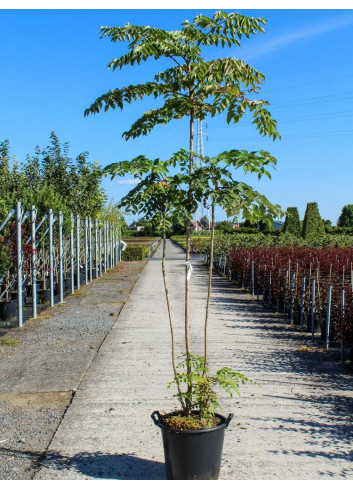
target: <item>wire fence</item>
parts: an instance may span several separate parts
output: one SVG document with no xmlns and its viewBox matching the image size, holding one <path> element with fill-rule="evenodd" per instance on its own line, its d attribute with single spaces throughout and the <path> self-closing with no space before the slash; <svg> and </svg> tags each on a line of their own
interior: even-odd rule
<svg viewBox="0 0 353 489">
<path fill-rule="evenodd" d="M 35 206 L 26 211 L 18 201 L 15 209 L 11 210 L 0 226 L 0 321 L 16 321 L 19 327 L 23 326 L 24 319 L 36 318 L 39 310 L 63 302 L 65 296 L 102 275 L 121 261 L 121 230 L 113 223 L 90 218 L 71 215 L 68 219 L 60 210 L 55 216 L 51 208 L 41 217 Z"/>
</svg>

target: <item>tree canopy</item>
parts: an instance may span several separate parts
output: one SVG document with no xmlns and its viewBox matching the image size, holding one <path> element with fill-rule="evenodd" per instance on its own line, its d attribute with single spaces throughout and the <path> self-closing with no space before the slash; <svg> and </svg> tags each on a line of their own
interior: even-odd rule
<svg viewBox="0 0 353 489">
<path fill-rule="evenodd" d="M 49 145 L 42 150 L 37 146 L 33 156 L 28 154 L 24 162 L 18 163 L 15 157 L 10 156 L 10 142 L 6 140 L 0 143 L 0 184 L 2 190 L 0 200 L 0 220 L 16 205 L 16 201 L 21 201 L 24 207 L 28 209 L 34 204 L 40 213 L 46 213 L 50 207 L 56 214 L 60 209 L 68 217 L 71 212 L 80 216 L 96 217 L 104 209 L 107 198 L 106 194 L 101 185 L 102 177 L 102 170 L 97 162 L 91 163 L 88 159 L 88 153 L 80 153 L 74 162 L 69 156 L 69 147 L 68 142 L 62 145 L 54 132 L 51 132 Z"/>
</svg>

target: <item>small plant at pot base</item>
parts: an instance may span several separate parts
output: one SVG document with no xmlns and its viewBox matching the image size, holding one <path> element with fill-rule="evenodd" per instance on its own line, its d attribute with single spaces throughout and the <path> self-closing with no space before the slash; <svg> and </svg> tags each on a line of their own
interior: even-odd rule
<svg viewBox="0 0 353 489">
<path fill-rule="evenodd" d="M 197 429 L 210 428 L 216 426 L 221 423 L 221 419 L 217 417 L 216 410 L 220 409 L 222 411 L 218 401 L 217 387 L 223 390 L 232 397 L 234 393 L 240 395 L 239 389 L 240 385 L 246 382 L 253 382 L 244 375 L 235 371 L 228 367 L 224 367 L 217 371 L 214 375 L 210 375 L 208 365 L 205 361 L 204 357 L 196 357 L 189 353 L 188 357 L 177 365 L 177 373 L 172 381 L 166 386 L 169 388 L 175 384 L 178 388 L 178 392 L 175 396 L 180 402 L 182 409 L 181 411 L 163 418 L 163 423 L 168 427 L 179 430 L 186 429 Z M 191 371 L 187 372 L 187 365 L 191 365 Z M 186 390 L 182 391 L 183 385 Z"/>
</svg>

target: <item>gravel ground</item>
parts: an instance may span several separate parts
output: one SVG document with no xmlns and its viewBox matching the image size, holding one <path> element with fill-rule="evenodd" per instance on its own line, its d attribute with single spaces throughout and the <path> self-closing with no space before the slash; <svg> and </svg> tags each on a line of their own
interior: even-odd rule
<svg viewBox="0 0 353 489">
<path fill-rule="evenodd" d="M 22 328 L 12 328 L 0 323 L 0 480 L 25 480 L 32 479 L 35 470 L 58 427 L 67 408 L 70 404 L 82 377 L 92 362 L 105 338 L 111 329 L 145 265 L 144 262 L 123 262 L 100 278 L 84 286 L 73 295 L 66 297 L 64 302 L 41 312 L 37 319 L 28 320 Z"/>
</svg>

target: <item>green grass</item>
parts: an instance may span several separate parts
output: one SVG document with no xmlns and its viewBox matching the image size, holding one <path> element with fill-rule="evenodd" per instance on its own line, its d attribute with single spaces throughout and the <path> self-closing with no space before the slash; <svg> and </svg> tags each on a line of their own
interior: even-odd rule
<svg viewBox="0 0 353 489">
<path fill-rule="evenodd" d="M 9 338 L 0 338 L 0 344 L 3 345 L 14 346 L 18 344 L 18 340 L 17 339 Z"/>
</svg>

